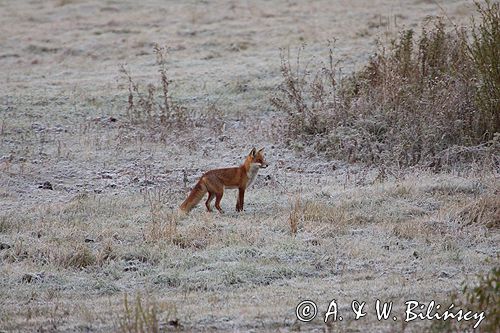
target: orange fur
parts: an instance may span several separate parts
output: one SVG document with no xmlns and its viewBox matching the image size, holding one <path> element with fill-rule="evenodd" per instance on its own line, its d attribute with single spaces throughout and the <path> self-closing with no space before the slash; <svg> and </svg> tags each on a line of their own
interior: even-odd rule
<svg viewBox="0 0 500 333">
<path fill-rule="evenodd" d="M 205 204 L 208 211 L 212 211 L 210 204 L 213 199 L 216 198 L 215 207 L 219 212 L 223 213 L 220 203 L 225 188 L 234 189 L 238 189 L 238 197 L 236 205 L 236 211 L 243 211 L 244 195 L 246 189 L 252 182 L 255 178 L 259 169 L 269 166 L 264 159 L 263 148 L 257 152 L 254 147 L 246 158 L 243 164 L 237 167 L 217 169 L 211 170 L 203 174 L 184 202 L 180 205 L 180 210 L 187 214 L 192 209 L 200 202 L 204 195 L 208 192 L 208 198 Z"/>
</svg>

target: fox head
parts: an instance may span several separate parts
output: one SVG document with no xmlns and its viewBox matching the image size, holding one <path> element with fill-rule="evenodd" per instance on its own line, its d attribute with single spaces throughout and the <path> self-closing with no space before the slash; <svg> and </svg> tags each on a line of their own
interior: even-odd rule
<svg viewBox="0 0 500 333">
<path fill-rule="evenodd" d="M 250 163 L 253 165 L 257 165 L 261 168 L 265 168 L 269 165 L 268 164 L 265 160 L 263 150 L 265 149 L 263 148 L 257 151 L 255 147 L 254 147 L 249 154 L 247 158 L 250 159 Z"/>
</svg>

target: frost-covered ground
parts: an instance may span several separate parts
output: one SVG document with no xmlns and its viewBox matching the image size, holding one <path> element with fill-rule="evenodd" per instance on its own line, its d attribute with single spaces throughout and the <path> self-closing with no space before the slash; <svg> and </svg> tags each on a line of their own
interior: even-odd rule
<svg viewBox="0 0 500 333">
<path fill-rule="evenodd" d="M 162 330 L 257 331 L 323 330 L 320 316 L 311 323 L 296 322 L 295 307 L 303 298 L 317 301 L 321 314 L 334 297 L 345 320 L 335 324 L 345 331 L 420 331 L 428 322 L 377 321 L 372 310 L 376 299 L 395 301 L 395 312 L 402 315 L 405 299 L 447 302 L 461 282 L 489 269 L 498 254 L 499 229 L 485 227 L 486 223 L 498 223 L 491 208 L 498 206 L 498 176 L 484 171 L 435 174 L 414 170 L 380 179 L 378 170 L 315 157 L 307 150 L 296 152 L 289 150 L 276 126 L 286 119 L 273 110 L 268 100 L 279 81 L 280 49 L 292 48 L 291 55 L 305 43 L 302 59 L 320 58 L 327 53 L 327 40 L 336 40 L 335 54 L 346 72 L 359 68 L 375 49 L 375 39 L 386 42 L 403 27 L 418 28 L 425 18 L 444 13 L 433 1 L 414 0 L 396 1 L 93 1 L 5 1 L 0 3 L 0 268 L 0 331 L 126 331 L 127 324 L 144 321 L 149 329 L 157 322 Z M 138 83 L 160 85 L 153 49 L 154 42 L 169 47 L 167 63 L 173 98 L 195 114 L 209 115 L 197 125 L 156 133 L 150 128 L 127 124 L 127 80 L 118 67 L 124 63 Z M 187 219 L 179 220 L 173 213 L 197 178 L 208 169 L 239 164 L 253 146 L 265 147 L 270 167 L 262 171 L 246 197 L 245 213 L 234 213 L 235 195 L 229 191 L 222 200 L 225 214 L 208 214 L 199 206 Z M 441 1 L 448 17 L 459 24 L 473 12 L 469 1 Z M 354 321 L 349 303 L 354 299 L 367 302 L 371 309 L 364 320 Z M 134 316 L 138 297 L 142 305 L 143 320 Z M 292 233 L 294 220 L 299 223 L 296 235 Z M 131 311 L 125 310 L 125 295 Z"/>
</svg>

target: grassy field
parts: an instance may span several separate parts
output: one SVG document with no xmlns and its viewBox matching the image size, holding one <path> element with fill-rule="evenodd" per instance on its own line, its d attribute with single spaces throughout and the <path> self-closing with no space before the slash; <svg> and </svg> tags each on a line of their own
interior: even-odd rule
<svg viewBox="0 0 500 333">
<path fill-rule="evenodd" d="M 420 332 L 431 324 L 429 320 L 403 323 L 404 301 L 413 299 L 425 303 L 435 300 L 446 308 L 464 280 L 469 282 L 498 264 L 500 207 L 498 170 L 480 164 L 436 173 L 422 168 L 381 170 L 361 164 L 350 164 L 316 155 L 312 149 L 293 150 L 280 129 L 287 116 L 273 109 L 270 99 L 280 81 L 280 48 L 296 50 L 305 42 L 302 60 L 327 55 L 327 39 L 336 39 L 335 55 L 346 74 L 361 67 L 375 50 L 375 39 L 387 42 L 405 27 L 418 28 L 426 18 L 445 14 L 457 24 L 467 23 L 474 10 L 469 1 L 388 1 L 187 1 L 56 1 L 8 1 L 0 3 L 0 286 L 0 332 L 40 332 L 269 331 Z M 245 198 L 245 212 L 235 213 L 235 191 L 228 191 L 221 202 L 226 214 L 206 213 L 201 205 L 183 220 L 175 212 L 199 176 L 209 169 L 240 164 L 253 146 L 264 147 L 270 167 L 261 171 Z M 119 69 L 123 64 L 144 95 L 148 85 L 161 86 L 154 50 L 155 43 L 168 48 L 166 63 L 171 97 L 188 116 L 187 122 L 169 128 L 149 121 L 133 122 L 128 111 L 128 79 Z M 306 298 L 318 304 L 318 317 L 309 323 L 297 321 L 295 307 Z M 374 309 L 375 300 L 392 301 L 398 320 L 377 321 Z M 321 318 L 333 298 L 345 320 L 325 325 Z M 356 321 L 350 307 L 352 300 L 366 301 L 367 316 Z M 470 321 L 461 328 L 473 327 Z"/>
</svg>

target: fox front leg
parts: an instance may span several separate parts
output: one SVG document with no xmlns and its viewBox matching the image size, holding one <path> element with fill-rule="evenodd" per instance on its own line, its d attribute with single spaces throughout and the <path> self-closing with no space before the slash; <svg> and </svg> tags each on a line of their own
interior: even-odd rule
<svg viewBox="0 0 500 333">
<path fill-rule="evenodd" d="M 244 201 L 244 197 L 245 189 L 243 188 L 239 188 L 238 198 L 236 206 L 236 211 L 238 212 L 243 211 Z"/>
</svg>

